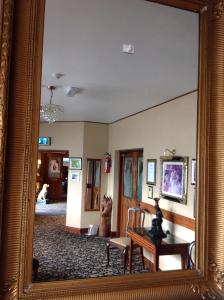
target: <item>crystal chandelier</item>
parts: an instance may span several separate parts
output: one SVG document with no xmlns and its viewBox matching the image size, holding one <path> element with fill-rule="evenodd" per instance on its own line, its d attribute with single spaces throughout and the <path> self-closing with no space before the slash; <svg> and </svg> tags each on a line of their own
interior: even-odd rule
<svg viewBox="0 0 224 300">
<path fill-rule="evenodd" d="M 47 86 L 47 87 L 50 92 L 50 99 L 49 104 L 41 105 L 40 110 L 40 114 L 41 118 L 48 122 L 49 123 L 53 123 L 58 120 L 60 114 L 64 112 L 64 107 L 60 105 L 53 104 L 52 102 L 53 94 L 53 90 L 57 88 L 54 86 Z"/>
</svg>

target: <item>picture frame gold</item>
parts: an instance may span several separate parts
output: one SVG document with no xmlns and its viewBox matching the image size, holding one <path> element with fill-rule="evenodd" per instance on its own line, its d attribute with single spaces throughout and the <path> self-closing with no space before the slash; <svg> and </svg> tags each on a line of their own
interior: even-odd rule
<svg viewBox="0 0 224 300">
<path fill-rule="evenodd" d="M 192 185 L 196 185 L 196 176 L 197 178 L 196 171 L 197 168 L 196 163 L 196 159 L 192 159 L 191 164 L 191 183 Z"/>
<path fill-rule="evenodd" d="M 161 174 L 160 191 L 160 195 L 162 198 L 178 202 L 182 204 L 187 204 L 187 198 L 188 176 L 188 157 L 178 157 L 173 156 L 173 157 L 160 157 L 161 165 Z"/>
<path fill-rule="evenodd" d="M 31 279 L 32 267 L 32 249 L 36 162 L 31 161 L 37 151 L 41 68 L 44 15 L 44 0 L 0 0 L 0 34 L 1 44 L 0 59 L 1 63 L 0 84 L 0 141 L 1 169 L 0 176 L 1 198 L 0 202 L 1 246 L 0 259 L 1 263 L 0 286 L 1 299 L 89 299 L 190 299 L 223 299 L 224 293 L 224 285 L 223 281 L 224 263 L 223 251 L 224 245 L 224 234 L 223 227 L 219 225 L 223 222 L 224 208 L 223 184 L 224 170 L 220 166 L 224 164 L 223 145 L 224 118 L 223 103 L 224 88 L 223 84 L 224 28 L 224 6 L 221 0 L 214 1 L 194 0 L 189 1 L 179 0 L 159 0 L 155 2 L 190 10 L 200 14 L 200 41 L 199 90 L 197 144 L 197 247 L 196 251 L 197 261 L 195 270 L 149 273 L 94 279 L 65 281 L 48 283 L 32 283 Z M 15 181 L 15 172 L 17 176 Z"/>
</svg>

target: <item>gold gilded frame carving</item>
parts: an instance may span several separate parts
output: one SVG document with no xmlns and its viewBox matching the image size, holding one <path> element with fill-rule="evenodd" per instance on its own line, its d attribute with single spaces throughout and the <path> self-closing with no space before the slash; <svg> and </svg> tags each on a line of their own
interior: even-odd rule
<svg viewBox="0 0 224 300">
<path fill-rule="evenodd" d="M 198 124 L 198 147 L 197 151 L 198 171 L 197 195 L 198 199 L 197 234 L 197 263 L 196 270 L 161 272 L 146 274 L 129 275 L 117 277 L 32 284 L 31 279 L 33 222 L 34 208 L 34 187 L 36 168 L 36 164 L 33 158 L 36 153 L 38 132 L 41 67 L 44 11 L 44 0 L 0 0 L 0 20 L 1 24 L 0 33 L 1 45 L 0 59 L 1 63 L 0 84 L 0 126 L 1 174 L 0 178 L 1 196 L 1 239 L 0 298 L 8 299 L 117 299 L 224 299 L 224 231 L 223 227 L 224 205 L 224 153 L 223 149 L 224 139 L 224 32 L 224 6 L 223 1 L 183 0 L 158 0 L 157 2 L 191 10 L 200 13 L 200 66 Z M 9 74 L 9 64 L 11 60 L 11 70 Z M 12 51 L 10 56 L 11 44 Z"/>
</svg>

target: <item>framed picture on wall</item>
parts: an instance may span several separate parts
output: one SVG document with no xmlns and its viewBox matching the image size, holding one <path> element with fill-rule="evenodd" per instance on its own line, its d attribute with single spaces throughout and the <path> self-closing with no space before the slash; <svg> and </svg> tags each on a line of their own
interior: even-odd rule
<svg viewBox="0 0 224 300">
<path fill-rule="evenodd" d="M 197 172 L 196 165 L 196 159 L 192 159 L 191 166 L 191 184 L 194 185 L 196 184 L 196 170 Z"/>
<path fill-rule="evenodd" d="M 153 186 L 148 186 L 148 198 L 153 199 Z"/>
<path fill-rule="evenodd" d="M 61 172 L 61 158 L 59 157 L 50 157 L 48 163 L 48 177 L 53 178 L 60 178 Z"/>
<path fill-rule="evenodd" d="M 188 157 L 176 157 L 169 159 L 161 157 L 161 197 L 179 202 L 185 204 L 186 204 L 187 198 L 187 179 L 188 161 Z"/>
<path fill-rule="evenodd" d="M 69 160 L 69 168 L 73 170 L 81 170 L 82 168 L 82 158 L 78 157 L 71 157 Z"/>
<path fill-rule="evenodd" d="M 155 185 L 156 183 L 156 159 L 147 159 L 147 176 L 146 183 L 151 185 Z"/>
<path fill-rule="evenodd" d="M 80 180 L 80 174 L 81 173 L 77 172 L 72 171 L 70 174 L 70 177 L 73 182 L 79 182 Z"/>
</svg>

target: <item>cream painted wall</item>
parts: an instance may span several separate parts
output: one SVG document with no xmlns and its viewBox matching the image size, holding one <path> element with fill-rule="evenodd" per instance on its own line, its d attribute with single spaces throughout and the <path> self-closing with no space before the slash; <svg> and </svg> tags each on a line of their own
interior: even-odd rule
<svg viewBox="0 0 224 300">
<path fill-rule="evenodd" d="M 157 159 L 157 166 L 156 185 L 153 187 L 154 197 L 159 196 L 160 184 L 160 156 L 163 156 L 165 148 L 176 149 L 176 155 L 189 157 L 189 174 L 191 174 L 191 159 L 196 158 L 196 134 L 197 112 L 197 93 L 195 92 L 151 109 L 131 117 L 112 124 L 109 129 L 109 150 L 112 154 L 113 166 L 108 182 L 108 192 L 114 200 L 115 208 L 118 201 L 118 190 L 116 182 L 118 177 L 118 156 L 115 160 L 117 150 L 143 148 L 144 163 L 143 176 L 143 190 L 142 197 L 143 201 L 154 205 L 154 201 L 147 198 L 146 169 L 146 160 L 150 158 Z M 188 179 L 188 194 L 187 205 L 177 203 L 163 199 L 160 200 L 160 207 L 188 217 L 193 218 L 194 196 L 194 186 L 191 185 L 189 177 Z M 113 215 L 113 230 L 116 230 L 116 208 Z"/>
<path fill-rule="evenodd" d="M 84 135 L 83 158 L 83 179 L 84 177 L 82 189 L 83 196 L 85 196 L 86 186 L 86 180 L 85 182 L 86 174 L 86 159 L 89 158 L 101 159 L 101 200 L 103 195 L 107 193 L 107 176 L 104 172 L 104 164 L 103 166 L 104 153 L 108 151 L 108 129 L 109 125 L 96 123 L 84 122 Z M 82 201 L 82 209 L 81 228 L 87 228 L 90 224 L 94 224 L 99 225 L 100 221 L 100 212 L 95 212 L 85 211 L 85 203 L 86 202 Z"/>
<path fill-rule="evenodd" d="M 39 136 L 50 136 L 51 138 L 51 145 L 49 146 L 40 146 L 39 149 L 46 150 L 69 150 L 69 155 L 72 156 L 82 155 L 83 151 L 83 141 L 84 127 L 84 123 L 82 122 L 56 122 L 52 124 L 44 123 L 40 123 L 39 134 Z"/>
<path fill-rule="evenodd" d="M 196 135 L 197 93 L 195 92 L 178 99 L 172 101 L 110 125 L 85 122 L 59 122 L 50 125 L 46 123 L 41 123 L 40 128 L 40 135 L 52 136 L 52 145 L 48 147 L 39 147 L 43 149 L 69 150 L 69 155 L 74 156 L 83 157 L 83 169 L 80 173 L 80 183 L 73 183 L 69 177 L 68 188 L 68 212 L 66 222 L 67 226 L 71 226 L 81 228 L 86 228 L 90 224 L 99 224 L 100 215 L 99 212 L 84 212 L 84 204 L 86 169 L 86 158 L 104 158 L 104 154 L 107 150 L 112 153 L 112 169 L 110 174 L 106 175 L 103 171 L 103 163 L 102 166 L 102 184 L 101 197 L 105 192 L 113 198 L 112 225 L 112 230 L 116 232 L 118 193 L 118 169 L 119 150 L 139 148 L 144 148 L 144 167 L 148 158 L 157 158 L 157 171 L 156 186 L 153 187 L 154 191 L 154 197 L 159 195 L 160 183 L 160 157 L 163 153 L 165 148 L 176 149 L 178 155 L 189 157 L 189 175 L 191 172 L 191 159 L 196 157 Z M 194 188 L 190 183 L 190 176 L 188 179 L 188 195 L 187 206 L 163 199 L 160 202 L 160 206 L 165 209 L 193 218 L 194 196 Z M 143 169 L 143 201 L 154 205 L 153 200 L 147 198 L 146 172 L 146 168 Z M 170 228 L 175 234 L 179 233 L 176 225 L 175 228 Z M 170 225 L 165 229 L 169 229 Z"/>
<path fill-rule="evenodd" d="M 51 124 L 42 123 L 40 126 L 40 135 L 52 136 L 52 145 L 48 147 L 40 147 L 40 149 L 63 150 L 69 150 L 70 157 L 77 156 L 83 158 L 83 169 L 80 173 L 80 182 L 76 183 L 72 182 L 69 175 L 68 185 L 67 208 L 66 225 L 79 228 L 86 228 L 90 224 L 99 224 L 100 220 L 100 212 L 84 212 L 84 198 L 86 185 L 85 181 L 86 175 L 86 158 L 98 158 L 103 159 L 106 151 L 112 153 L 112 166 L 111 173 L 107 176 L 103 171 L 103 162 L 102 165 L 102 184 L 101 197 L 105 192 L 113 198 L 112 223 L 112 231 L 116 231 L 117 220 L 119 155 L 119 150 L 130 149 L 143 148 L 144 152 L 143 187 L 142 197 L 143 201 L 154 205 L 153 200 L 147 198 L 146 170 L 146 161 L 149 157 L 157 159 L 157 168 L 156 185 L 153 186 L 154 192 L 154 197 L 159 196 L 160 182 L 160 156 L 163 155 L 165 148 L 176 149 L 176 155 L 189 156 L 189 174 L 191 174 L 191 159 L 196 158 L 196 135 L 197 113 L 197 93 L 195 92 L 177 99 L 115 123 L 110 125 L 84 122 L 62 122 Z M 194 210 L 194 187 L 190 182 L 190 176 L 188 176 L 188 195 L 187 204 L 185 205 L 162 199 L 160 201 L 161 208 L 192 218 Z M 190 242 L 194 239 L 194 232 L 185 228 L 164 220 L 163 227 L 166 231 L 166 229 Z M 180 259 L 175 256 L 167 258 L 165 257 L 160 257 L 160 268 L 164 270 L 180 268 Z M 147 218 L 146 226 L 151 224 L 152 215 Z M 150 257 L 150 253 L 145 253 L 145 256 Z"/>
<path fill-rule="evenodd" d="M 153 188 L 153 197 L 158 197 L 160 189 L 160 156 L 163 156 L 165 148 L 176 149 L 176 155 L 189 157 L 188 180 L 188 195 L 187 204 L 185 205 L 163 199 L 160 200 L 160 207 L 165 209 L 188 217 L 193 218 L 194 214 L 194 196 L 195 190 L 191 183 L 191 159 L 196 158 L 197 105 L 197 92 L 195 92 L 138 114 L 110 125 L 109 130 L 109 151 L 112 155 L 112 170 L 108 180 L 108 194 L 113 198 L 112 225 L 112 231 L 117 231 L 117 225 L 118 187 L 119 170 L 119 151 L 123 150 L 141 148 L 143 149 L 144 164 L 143 173 L 143 182 L 142 201 L 154 205 L 154 201 L 147 198 L 146 169 L 146 159 L 157 159 L 156 185 Z M 164 230 L 168 230 L 179 237 L 184 237 L 185 241 L 192 242 L 195 238 L 195 232 L 165 220 L 164 219 L 163 226 Z M 160 257 L 160 269 L 164 270 L 181 269 L 180 256 L 169 256 L 169 259 L 165 256 Z M 150 227 L 152 216 L 149 216 L 145 225 Z M 152 260 L 150 253 L 145 252 L 144 255 Z"/>
<path fill-rule="evenodd" d="M 44 146 L 40 146 L 40 149 L 51 150 L 69 150 L 69 157 L 83 157 L 84 131 L 84 122 L 57 122 L 52 124 L 44 123 L 40 123 L 40 129 L 39 136 L 51 136 L 51 145 L 46 147 Z M 68 180 L 67 208 L 66 221 L 66 225 L 68 226 L 80 228 L 81 224 L 82 215 L 80 214 L 82 202 L 82 182 L 83 180 L 82 171 L 80 171 L 80 182 L 76 183 L 70 180 L 70 175 L 71 171 L 69 169 Z"/>
<path fill-rule="evenodd" d="M 71 181 L 70 176 L 72 171 L 69 169 L 68 184 L 67 205 L 66 224 L 67 226 L 79 228 L 87 228 L 91 224 L 100 224 L 100 212 L 85 212 L 84 206 L 85 204 L 84 200 L 86 188 L 86 158 L 91 158 L 104 159 L 104 153 L 108 151 L 108 124 L 103 124 L 87 122 L 57 122 L 52 124 L 44 123 L 40 123 L 40 136 L 50 136 L 52 140 L 51 146 L 46 147 L 41 145 L 39 149 L 58 150 L 69 150 L 69 157 L 82 157 L 83 166 L 81 171 L 77 171 L 80 173 L 80 181 L 77 183 Z M 107 191 L 107 176 L 104 172 L 103 160 L 102 159 L 101 178 L 101 198 Z"/>
</svg>

